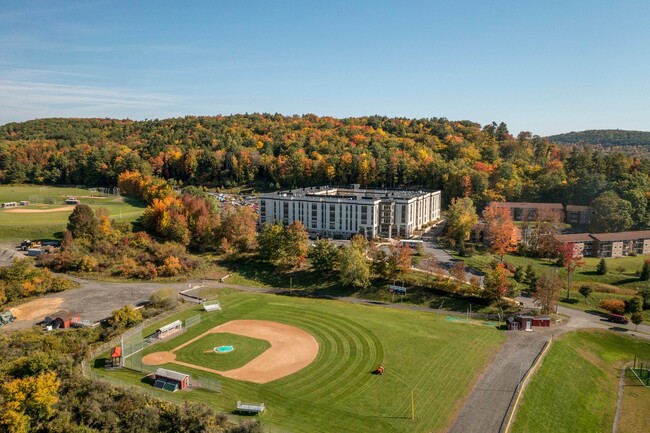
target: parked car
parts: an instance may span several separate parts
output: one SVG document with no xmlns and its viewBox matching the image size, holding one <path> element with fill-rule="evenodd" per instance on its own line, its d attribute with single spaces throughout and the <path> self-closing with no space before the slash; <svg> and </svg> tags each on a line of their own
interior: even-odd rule
<svg viewBox="0 0 650 433">
<path fill-rule="evenodd" d="M 608 319 L 610 322 L 622 324 L 628 324 L 629 322 L 627 318 L 621 315 L 615 314 L 611 314 Z"/>
</svg>

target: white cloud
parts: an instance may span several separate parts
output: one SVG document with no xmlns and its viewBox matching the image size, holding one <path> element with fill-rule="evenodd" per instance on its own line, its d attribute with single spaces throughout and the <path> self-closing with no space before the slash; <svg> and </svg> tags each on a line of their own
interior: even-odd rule
<svg viewBox="0 0 650 433">
<path fill-rule="evenodd" d="M 178 104 L 178 98 L 169 94 L 135 91 L 131 89 L 117 89 L 100 87 L 63 84 L 56 84 L 45 82 L 4 80 L 0 80 L 0 123 L 25 120 L 40 117 L 150 117 L 154 114 L 168 114 L 171 108 Z"/>
</svg>

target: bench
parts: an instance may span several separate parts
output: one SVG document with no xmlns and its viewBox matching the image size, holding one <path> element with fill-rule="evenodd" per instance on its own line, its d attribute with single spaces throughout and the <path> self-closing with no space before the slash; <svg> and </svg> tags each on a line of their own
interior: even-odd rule
<svg viewBox="0 0 650 433">
<path fill-rule="evenodd" d="M 265 409 L 265 405 L 264 403 L 258 404 L 260 405 L 245 403 L 240 402 L 242 401 L 237 401 L 237 410 L 241 412 L 256 413 L 260 413 L 264 411 Z"/>
</svg>

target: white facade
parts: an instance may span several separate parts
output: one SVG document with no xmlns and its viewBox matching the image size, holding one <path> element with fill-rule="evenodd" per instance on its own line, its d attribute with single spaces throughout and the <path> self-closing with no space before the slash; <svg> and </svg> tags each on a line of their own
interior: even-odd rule
<svg viewBox="0 0 650 433">
<path fill-rule="evenodd" d="M 374 238 L 379 236 L 407 238 L 413 236 L 414 231 L 422 228 L 427 224 L 440 218 L 441 195 L 439 191 L 365 190 L 355 185 L 351 188 L 333 188 L 327 187 L 298 189 L 267 194 L 260 197 L 260 224 L 280 222 L 286 224 L 300 220 L 309 233 L 327 237 L 348 238 L 356 234 L 362 234 L 369 238 Z"/>
</svg>

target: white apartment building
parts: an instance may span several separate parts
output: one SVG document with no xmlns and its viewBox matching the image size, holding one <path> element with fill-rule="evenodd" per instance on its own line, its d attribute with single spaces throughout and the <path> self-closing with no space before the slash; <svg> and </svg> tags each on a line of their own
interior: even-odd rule
<svg viewBox="0 0 650 433">
<path fill-rule="evenodd" d="M 440 218 L 441 206 L 441 191 L 418 191 L 375 189 L 363 189 L 356 183 L 349 188 L 325 187 L 302 188 L 260 195 L 259 224 L 281 222 L 287 225 L 297 220 L 301 221 L 310 234 L 335 238 L 348 238 L 356 234 L 361 234 L 371 239 L 380 236 L 390 238 L 394 237 L 403 238 L 413 237 L 414 231 L 421 229 L 427 224 Z"/>
</svg>

